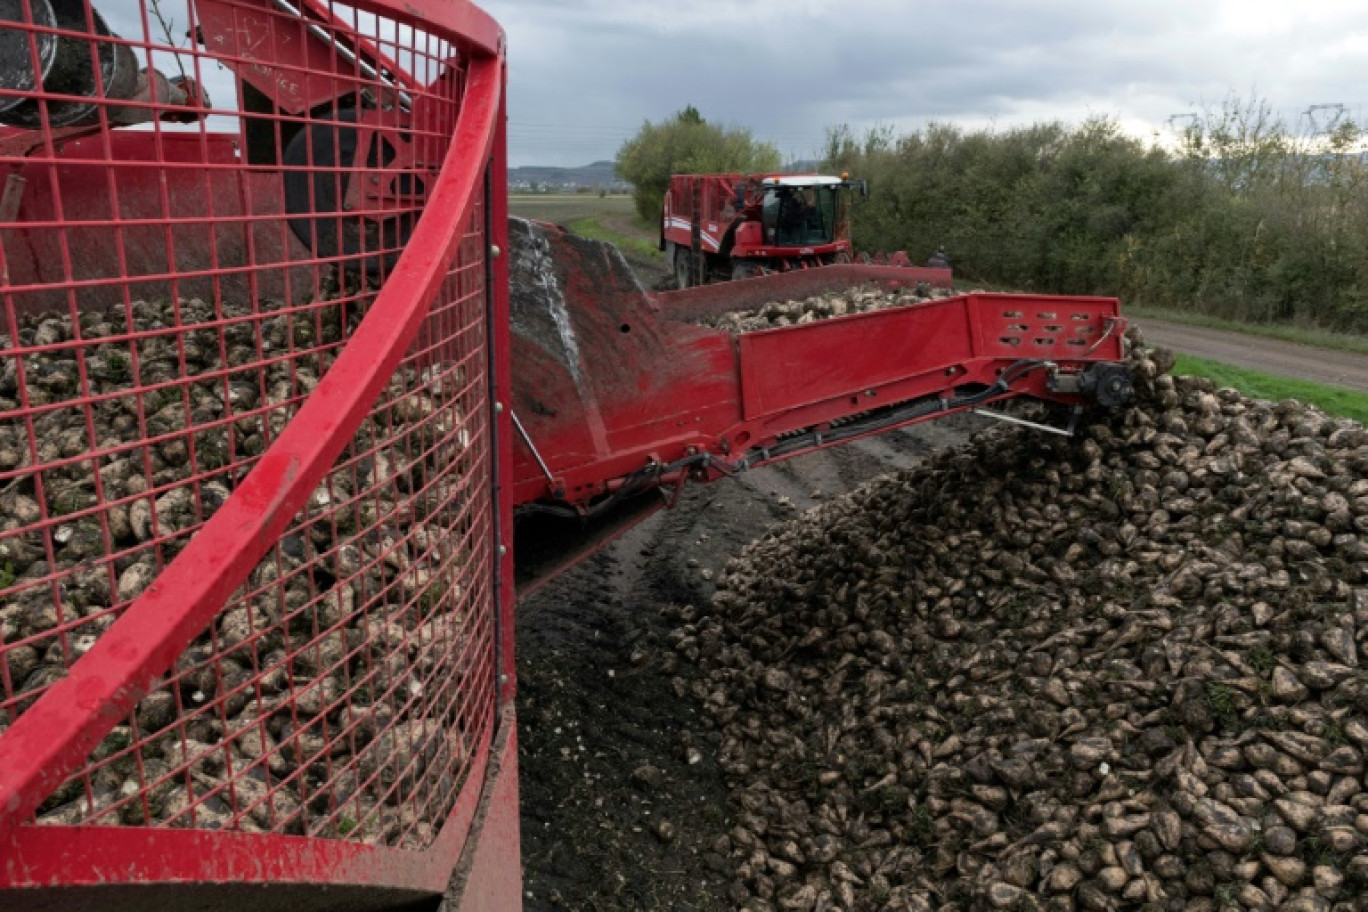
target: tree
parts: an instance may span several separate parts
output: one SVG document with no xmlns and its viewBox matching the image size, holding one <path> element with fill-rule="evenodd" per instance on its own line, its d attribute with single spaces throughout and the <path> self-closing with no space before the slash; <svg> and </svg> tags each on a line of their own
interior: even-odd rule
<svg viewBox="0 0 1368 912">
<path fill-rule="evenodd" d="M 772 143 L 756 141 L 747 129 L 736 127 L 724 128 L 706 121 L 694 106 L 690 105 L 660 123 L 646 122 L 635 136 L 624 143 L 616 157 L 616 173 L 634 186 L 634 202 L 641 217 L 649 222 L 659 221 L 664 196 L 672 174 L 695 173 L 772 171 L 780 166 L 779 150 Z"/>
</svg>

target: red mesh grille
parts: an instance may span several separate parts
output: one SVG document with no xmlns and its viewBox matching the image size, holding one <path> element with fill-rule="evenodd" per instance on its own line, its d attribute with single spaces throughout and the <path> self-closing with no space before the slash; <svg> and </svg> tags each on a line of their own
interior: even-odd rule
<svg viewBox="0 0 1368 912">
<path fill-rule="evenodd" d="M 451 40 L 347 6 L 298 0 L 0 1 L 0 160 L 9 176 L 0 205 L 5 280 L 0 334 L 0 732 L 9 727 L 84 655 L 234 493 L 328 372 L 376 300 L 422 219 L 460 219 L 461 242 L 408 354 L 307 504 L 172 668 L 34 814 L 37 823 L 227 828 L 426 847 L 446 817 L 492 727 L 495 699 L 491 470 L 484 206 L 422 216 L 461 113 L 468 58 Z"/>
</svg>

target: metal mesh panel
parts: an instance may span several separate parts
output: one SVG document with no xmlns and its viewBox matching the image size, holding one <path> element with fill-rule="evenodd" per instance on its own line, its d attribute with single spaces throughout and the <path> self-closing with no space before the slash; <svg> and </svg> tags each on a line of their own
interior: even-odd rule
<svg viewBox="0 0 1368 912">
<path fill-rule="evenodd" d="M 73 0 L 0 0 L 0 159 L 9 175 L 0 204 L 3 322 L 0 326 L 0 735 L 98 641 L 237 489 L 349 343 L 418 224 L 459 115 L 466 68 L 450 41 L 340 4 L 238 0 L 125 3 Z M 495 703 L 484 210 L 463 213 L 463 240 L 411 350 L 306 507 L 164 678 L 36 813 L 34 823 L 229 828 L 423 847 L 432 841 L 489 735 Z"/>
</svg>

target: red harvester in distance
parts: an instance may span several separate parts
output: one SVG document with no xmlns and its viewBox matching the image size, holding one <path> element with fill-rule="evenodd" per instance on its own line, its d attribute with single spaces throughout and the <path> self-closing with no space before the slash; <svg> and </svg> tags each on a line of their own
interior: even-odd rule
<svg viewBox="0 0 1368 912">
<path fill-rule="evenodd" d="M 816 174 L 723 174 L 674 175 L 663 201 L 660 244 L 679 288 L 828 265 L 852 263 L 859 259 L 850 241 L 849 206 L 851 193 L 868 194 L 867 181 Z M 898 253 L 889 262 L 916 270 L 904 276 L 912 282 L 949 288 L 952 274 L 948 268 L 912 267 L 905 254 Z"/>
</svg>

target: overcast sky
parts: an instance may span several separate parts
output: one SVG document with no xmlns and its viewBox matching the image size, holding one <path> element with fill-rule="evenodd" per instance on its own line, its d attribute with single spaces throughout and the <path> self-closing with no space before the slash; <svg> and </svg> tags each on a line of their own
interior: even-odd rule
<svg viewBox="0 0 1368 912">
<path fill-rule="evenodd" d="M 659 120 L 692 103 L 709 120 L 745 126 L 778 145 L 787 160 L 819 154 L 825 127 L 847 122 L 859 130 L 883 123 L 907 132 L 934 120 L 974 128 L 1109 115 L 1140 136 L 1169 130 L 1169 119 L 1230 97 L 1267 99 L 1294 127 L 1305 128 L 1309 105 L 1343 104 L 1359 122 L 1368 106 L 1368 1 L 1166 0 L 960 0 L 935 4 L 893 0 L 693 0 L 671 3 L 630 0 L 484 0 L 480 5 L 500 21 L 508 34 L 510 66 L 510 163 L 574 166 L 612 157 L 645 120 Z"/>
</svg>

